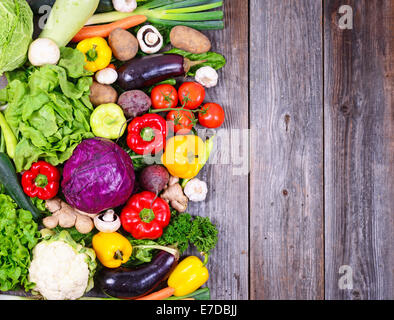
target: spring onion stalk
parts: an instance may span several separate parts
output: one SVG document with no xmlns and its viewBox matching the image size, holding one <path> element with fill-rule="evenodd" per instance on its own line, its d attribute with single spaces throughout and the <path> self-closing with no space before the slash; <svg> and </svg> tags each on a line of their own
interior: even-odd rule
<svg viewBox="0 0 394 320">
<path fill-rule="evenodd" d="M 154 0 L 139 7 L 131 13 L 119 12 L 112 12 L 97 14 L 91 17 L 85 25 L 91 25 L 108 23 L 120 20 L 133 15 L 145 15 L 149 22 L 166 26 L 171 26 L 182 25 L 194 28 L 199 30 L 218 29 L 224 29 L 223 16 L 224 18 L 223 11 L 219 10 L 213 11 L 206 11 L 220 7 L 223 5 L 223 0 Z"/>
</svg>

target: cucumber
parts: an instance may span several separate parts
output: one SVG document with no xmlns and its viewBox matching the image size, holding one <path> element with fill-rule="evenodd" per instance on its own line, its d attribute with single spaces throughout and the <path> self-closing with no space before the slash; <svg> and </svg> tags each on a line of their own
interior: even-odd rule
<svg viewBox="0 0 394 320">
<path fill-rule="evenodd" d="M 33 204 L 28 196 L 24 192 L 20 184 L 14 167 L 9 157 L 5 153 L 1 152 L 0 155 L 0 181 L 11 197 L 18 205 L 21 208 L 31 212 L 34 220 L 38 221 L 41 215 L 41 213 Z"/>
</svg>

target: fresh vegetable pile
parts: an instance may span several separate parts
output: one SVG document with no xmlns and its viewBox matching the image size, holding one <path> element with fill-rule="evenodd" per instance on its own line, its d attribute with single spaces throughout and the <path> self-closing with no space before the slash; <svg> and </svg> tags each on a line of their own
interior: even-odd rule
<svg viewBox="0 0 394 320">
<path fill-rule="evenodd" d="M 161 300 L 210 299 L 209 288 L 201 288 L 209 279 L 207 264 L 211 253 L 218 241 L 218 230 L 209 218 L 187 214 L 189 202 L 204 201 L 209 191 L 207 183 L 197 177 L 207 162 L 213 147 L 213 138 L 205 139 L 198 135 L 198 127 L 218 129 L 225 121 L 225 113 L 220 104 L 206 101 L 206 90 L 217 85 L 219 78 L 218 71 L 227 63 L 223 55 L 211 51 L 211 40 L 198 30 L 223 29 L 223 11 L 213 10 L 222 6 L 223 0 L 91 0 L 72 2 L 65 0 L 33 1 L 30 8 L 26 0 L 5 0 L 0 7 L 0 18 L 5 22 L 0 37 L 0 77 L 3 72 L 9 85 L 0 90 L 0 243 L 0 291 L 23 289 L 32 294 L 30 299 L 66 300 L 85 299 L 85 293 L 96 287 L 110 299 Z M 33 41 L 33 14 L 40 15 L 43 4 L 52 7 L 47 23 L 38 38 Z M 203 256 L 183 256 L 189 247 L 195 248 Z"/>
</svg>

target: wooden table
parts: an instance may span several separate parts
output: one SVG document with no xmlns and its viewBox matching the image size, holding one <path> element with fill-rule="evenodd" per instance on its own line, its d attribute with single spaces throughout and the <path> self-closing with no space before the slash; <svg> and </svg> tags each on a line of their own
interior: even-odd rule
<svg viewBox="0 0 394 320">
<path fill-rule="evenodd" d="M 208 181 L 211 189 L 209 200 L 190 212 L 210 216 L 220 227 L 220 239 L 209 264 L 211 278 L 208 283 L 215 299 L 394 299 L 394 293 L 394 193 L 393 86 L 394 67 L 394 2 L 390 0 L 226 0 L 225 5 L 225 30 L 206 33 L 215 39 L 213 49 L 227 56 L 228 64 L 220 75 L 220 85 L 208 93 L 210 97 L 224 106 L 227 113 L 225 129 L 217 146 L 218 161 L 205 169 L 202 177 Z M 351 25 L 341 18 L 347 13 L 339 9 L 349 4 L 353 11 L 353 29 L 340 29 L 342 25 Z M 242 173 L 241 164 L 249 153 L 250 169 Z M 250 135 L 241 133 L 249 128 Z"/>
<path fill-rule="evenodd" d="M 215 151 L 209 165 L 202 172 L 200 177 L 208 182 L 210 192 L 206 202 L 190 205 L 190 213 L 211 217 L 220 230 L 218 245 L 211 257 L 209 265 L 211 276 L 208 284 L 215 299 L 394 299 L 394 247 L 393 198 L 394 118 L 393 109 L 394 41 L 393 37 L 394 1 L 388 0 L 225 0 L 225 30 L 205 32 L 213 41 L 213 50 L 225 54 L 228 64 L 220 73 L 219 86 L 209 90 L 207 99 L 222 104 L 227 112 L 224 128 L 218 131 Z M 340 7 L 348 4 L 354 11 L 353 29 L 342 30 Z"/>
</svg>

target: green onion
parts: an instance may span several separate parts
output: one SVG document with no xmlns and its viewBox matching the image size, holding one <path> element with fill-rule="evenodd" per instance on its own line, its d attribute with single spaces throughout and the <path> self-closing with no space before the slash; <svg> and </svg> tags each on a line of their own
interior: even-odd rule
<svg viewBox="0 0 394 320">
<path fill-rule="evenodd" d="M 154 0 L 139 7 L 131 13 L 117 12 L 112 12 L 97 14 L 90 18 L 86 25 L 102 24 L 120 20 L 133 15 L 145 15 L 149 22 L 166 26 L 171 26 L 182 25 L 194 28 L 199 30 L 218 29 L 224 29 L 223 16 L 224 18 L 223 11 L 219 10 L 213 11 L 206 11 L 220 7 L 223 5 L 223 0 Z"/>
</svg>

